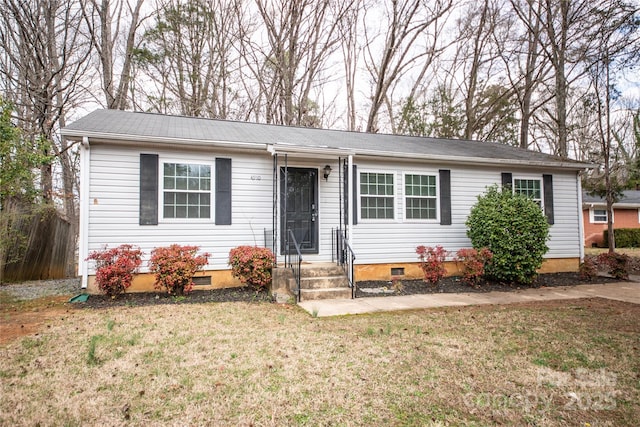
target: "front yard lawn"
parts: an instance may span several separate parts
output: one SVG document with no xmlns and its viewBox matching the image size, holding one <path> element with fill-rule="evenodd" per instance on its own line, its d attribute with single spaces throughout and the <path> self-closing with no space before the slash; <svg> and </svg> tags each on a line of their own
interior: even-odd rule
<svg viewBox="0 0 640 427">
<path fill-rule="evenodd" d="M 0 344 L 0 425 L 442 425 L 568 425 L 575 426 L 634 425 L 640 417 L 640 305 L 596 299 L 501 306 L 454 308 L 315 319 L 293 306 L 264 303 L 209 303 L 164 306 L 118 307 L 97 310 L 69 308 L 48 321 L 38 332 Z"/>
</svg>

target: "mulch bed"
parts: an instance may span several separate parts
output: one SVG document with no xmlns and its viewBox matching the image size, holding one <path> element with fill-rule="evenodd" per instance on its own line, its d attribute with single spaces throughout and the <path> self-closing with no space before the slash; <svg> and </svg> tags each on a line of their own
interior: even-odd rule
<svg viewBox="0 0 640 427">
<path fill-rule="evenodd" d="M 140 293 L 126 293 L 113 298 L 103 295 L 90 295 L 86 302 L 76 303 L 71 305 L 81 308 L 105 308 L 127 306 L 132 307 L 165 304 L 163 305 L 189 304 L 215 302 L 273 302 L 272 296 L 265 292 L 257 292 L 250 288 L 246 287 L 239 287 L 235 288 L 230 288 L 207 290 L 195 290 L 184 296 L 170 296 L 165 293 L 148 292 Z"/>
<path fill-rule="evenodd" d="M 113 299 L 104 295 L 91 295 L 86 302 L 71 304 L 78 308 L 104 308 L 128 306 L 132 307 L 154 305 L 186 304 L 216 302 L 273 302 L 273 298 L 266 292 L 256 292 L 252 289 L 247 287 L 206 290 L 196 290 L 185 296 L 169 296 L 164 293 L 149 292 L 145 293 L 126 293 Z M 472 287 L 464 283 L 457 277 L 448 277 L 443 279 L 436 285 L 427 284 L 422 280 L 401 280 L 402 287 L 394 289 L 391 282 L 383 281 L 366 281 L 357 283 L 357 297 L 379 297 L 399 295 L 442 293 L 459 293 L 501 291 L 515 291 L 527 287 L 486 281 L 477 287 Z M 592 280 L 581 279 L 578 273 L 554 273 L 552 274 L 539 274 L 530 287 L 538 288 L 545 287 L 570 286 L 586 284 L 601 284 L 621 281 L 607 276 L 600 276 Z"/>
<path fill-rule="evenodd" d="M 620 282 L 620 280 L 605 276 L 599 276 L 591 280 L 580 278 L 579 273 L 550 273 L 538 275 L 532 284 L 528 286 L 509 284 L 487 281 L 483 281 L 479 286 L 473 287 L 465 283 L 458 277 L 447 277 L 441 280 L 437 285 L 426 283 L 422 280 L 401 280 L 401 285 L 394 286 L 392 282 L 384 281 L 365 281 L 357 283 L 356 297 L 377 297 L 418 294 L 449 293 L 481 293 L 493 291 L 509 292 L 527 288 L 536 288 L 566 286 L 573 286 L 587 284 L 602 284 Z"/>
</svg>

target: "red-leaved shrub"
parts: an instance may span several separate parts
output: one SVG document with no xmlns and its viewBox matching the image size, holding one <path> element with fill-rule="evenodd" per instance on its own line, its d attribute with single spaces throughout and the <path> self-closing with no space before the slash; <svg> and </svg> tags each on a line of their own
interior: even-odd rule
<svg viewBox="0 0 640 427">
<path fill-rule="evenodd" d="M 625 280 L 629 278 L 629 262 L 630 258 L 628 255 L 616 252 L 612 252 L 610 253 L 603 253 L 598 256 L 598 262 L 602 265 L 606 265 L 608 268 L 608 273 L 612 275 L 615 279 L 623 279 Z"/>
<path fill-rule="evenodd" d="M 421 245 L 416 248 L 416 252 L 418 255 L 424 275 L 424 281 L 428 283 L 435 284 L 446 275 L 446 270 L 444 266 L 444 262 L 447 254 L 447 252 L 442 246 L 438 245 L 434 248 L 432 247 L 426 247 Z"/>
<path fill-rule="evenodd" d="M 585 257 L 584 262 L 580 263 L 579 268 L 579 274 L 581 279 L 587 280 L 591 280 L 598 276 L 598 266 L 596 260 L 592 257 Z"/>
<path fill-rule="evenodd" d="M 487 247 L 478 250 L 471 248 L 464 248 L 457 251 L 455 261 L 462 264 L 461 271 L 463 275 L 462 280 L 471 286 L 478 286 L 480 279 L 484 276 L 486 264 L 491 261 L 493 254 Z"/>
<path fill-rule="evenodd" d="M 149 266 L 151 272 L 155 273 L 155 283 L 154 285 L 156 289 L 165 289 L 169 295 L 182 295 L 191 291 L 193 287 L 193 275 L 208 263 L 209 252 L 197 256 L 196 254 L 199 249 L 197 246 L 183 246 L 176 244 L 167 247 L 162 247 L 156 248 L 152 251 Z"/>
<path fill-rule="evenodd" d="M 140 249 L 128 244 L 124 244 L 115 248 L 109 249 L 105 246 L 104 250 L 91 252 L 86 260 L 94 260 L 96 264 L 96 282 L 100 291 L 113 298 L 122 293 L 130 286 L 133 278 L 133 274 L 136 273 L 141 263 L 141 257 L 142 253 Z"/>
<path fill-rule="evenodd" d="M 273 263 L 275 262 L 275 257 L 273 253 L 270 249 L 256 246 L 240 246 L 230 250 L 228 263 L 232 268 L 232 275 L 240 280 L 244 284 L 250 286 L 256 290 L 263 290 L 271 284 L 272 276 L 271 277 Z"/>
</svg>

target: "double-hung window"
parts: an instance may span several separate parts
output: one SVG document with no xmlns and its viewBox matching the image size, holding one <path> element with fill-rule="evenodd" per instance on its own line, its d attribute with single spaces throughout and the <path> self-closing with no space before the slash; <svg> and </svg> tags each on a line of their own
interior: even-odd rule
<svg viewBox="0 0 640 427">
<path fill-rule="evenodd" d="M 360 175 L 360 195 L 361 207 L 360 211 L 362 219 L 394 219 L 394 173 L 380 173 L 362 172 Z"/>
<path fill-rule="evenodd" d="M 211 219 L 211 165 L 205 164 L 181 163 L 163 163 L 163 218 L 168 219 Z"/>
<path fill-rule="evenodd" d="M 606 223 L 608 220 L 607 210 L 604 208 L 595 208 L 591 209 L 591 222 L 594 223 Z"/>
<path fill-rule="evenodd" d="M 433 220 L 437 219 L 437 184 L 436 175 L 405 174 L 405 218 L 417 220 Z"/>
<path fill-rule="evenodd" d="M 542 185 L 540 179 L 519 179 L 514 179 L 513 188 L 515 193 L 524 195 L 530 198 L 542 207 Z"/>
</svg>

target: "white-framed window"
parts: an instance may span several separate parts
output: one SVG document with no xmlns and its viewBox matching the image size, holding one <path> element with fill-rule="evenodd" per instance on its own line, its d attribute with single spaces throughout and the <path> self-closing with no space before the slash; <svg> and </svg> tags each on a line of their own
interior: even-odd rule
<svg viewBox="0 0 640 427">
<path fill-rule="evenodd" d="M 542 186 L 542 179 L 532 178 L 513 178 L 513 189 L 514 193 L 524 195 L 530 198 L 534 201 L 540 206 L 543 207 Z"/>
<path fill-rule="evenodd" d="M 179 161 L 173 162 L 165 160 L 162 164 L 162 186 L 161 199 L 163 219 L 210 219 L 212 208 L 212 164 L 203 164 Z"/>
<path fill-rule="evenodd" d="M 603 207 L 593 207 L 595 208 L 590 208 L 590 222 L 593 223 L 607 223 L 608 221 L 608 216 L 607 209 Z"/>
<path fill-rule="evenodd" d="M 394 219 L 395 194 L 394 187 L 395 184 L 394 173 L 366 172 L 360 172 L 359 176 L 360 198 L 360 219 Z"/>
<path fill-rule="evenodd" d="M 410 220 L 436 220 L 438 215 L 438 206 L 437 175 L 418 173 L 405 173 L 404 178 L 405 202 L 405 219 Z"/>
</svg>

